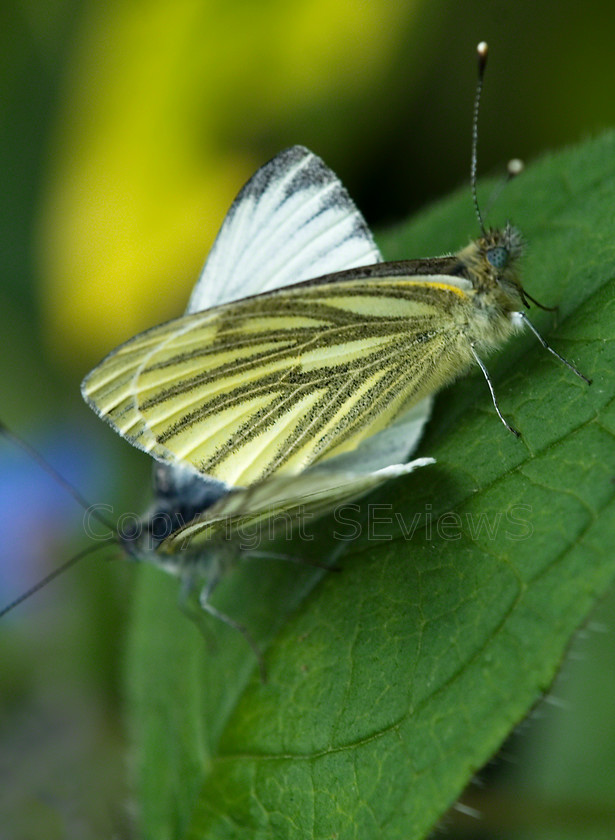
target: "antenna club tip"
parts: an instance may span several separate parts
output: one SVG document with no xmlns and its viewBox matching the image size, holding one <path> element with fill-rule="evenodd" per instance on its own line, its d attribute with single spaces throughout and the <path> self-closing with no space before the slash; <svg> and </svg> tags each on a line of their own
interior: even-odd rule
<svg viewBox="0 0 615 840">
<path fill-rule="evenodd" d="M 482 79 L 486 67 L 488 52 L 488 46 L 485 41 L 481 41 L 477 46 L 477 50 L 479 73 L 479 77 Z"/>
<path fill-rule="evenodd" d="M 524 168 L 524 163 L 521 159 L 515 158 L 509 161 L 507 165 L 507 171 L 510 178 L 515 177 L 523 172 Z"/>
</svg>

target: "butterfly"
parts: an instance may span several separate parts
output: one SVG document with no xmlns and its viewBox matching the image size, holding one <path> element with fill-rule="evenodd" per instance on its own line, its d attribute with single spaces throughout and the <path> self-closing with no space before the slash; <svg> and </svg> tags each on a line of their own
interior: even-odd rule
<svg viewBox="0 0 615 840">
<path fill-rule="evenodd" d="M 155 503 L 142 520 L 118 538 L 129 554 L 147 559 L 187 580 L 197 572 L 205 579 L 200 606 L 213 611 L 208 599 L 220 574 L 212 572 L 214 549 L 246 523 L 266 522 L 280 512 L 294 519 L 305 512 L 321 514 L 431 460 L 406 461 L 428 416 L 433 393 L 477 363 L 484 372 L 498 416 L 517 435 L 501 414 L 481 353 L 498 346 L 519 327 L 528 326 L 547 348 L 578 375 L 585 378 L 542 339 L 523 311 L 535 300 L 523 289 L 518 272 L 524 244 L 516 228 L 485 229 L 476 198 L 476 134 L 473 130 L 472 185 L 481 235 L 454 255 L 384 263 L 365 222 L 336 175 L 316 156 L 300 145 L 285 150 L 256 172 L 232 204 L 183 316 L 143 332 L 115 349 L 82 381 L 82 393 L 87 403 L 126 440 L 154 457 Z M 474 123 L 475 127 L 486 55 L 479 46 L 479 74 Z"/>
<path fill-rule="evenodd" d="M 378 338 L 382 319 L 327 298 L 327 282 L 314 298 L 310 278 L 316 274 L 330 276 L 335 291 L 338 273 L 383 262 L 366 222 L 335 174 L 314 154 L 300 145 L 283 151 L 258 170 L 239 193 L 226 216 L 183 317 L 146 331 L 113 351 L 82 382 L 85 401 L 124 438 L 154 457 L 154 503 L 143 519 L 117 535 L 129 555 L 145 559 L 186 580 L 200 579 L 202 608 L 215 612 L 208 598 L 233 557 L 238 530 L 282 516 L 288 520 L 324 514 L 389 480 L 433 461 L 427 457 L 408 462 L 408 453 L 416 446 L 431 407 L 430 395 L 403 407 L 403 393 L 390 401 L 388 380 L 394 370 L 393 324 Z M 355 296 L 362 308 L 374 298 Z M 370 349 L 370 333 L 383 348 Z M 278 298 L 288 290 L 289 299 Z"/>
<path fill-rule="evenodd" d="M 182 512 L 182 522 L 172 522 L 157 547 L 160 553 L 173 552 L 189 538 L 213 536 L 217 522 L 230 517 L 262 515 L 263 499 L 293 510 L 315 492 L 321 505 L 364 492 L 397 470 L 399 475 L 427 417 L 430 395 L 477 363 L 484 372 L 499 416 L 514 434 L 499 409 L 481 353 L 497 346 L 524 324 L 537 333 L 523 309 L 532 300 L 518 278 L 523 239 L 515 228 L 488 230 L 454 255 L 383 263 L 368 228 L 336 176 L 309 150 L 293 146 L 262 167 L 238 195 L 227 216 L 190 301 L 186 315 L 138 335 L 110 353 L 83 381 L 82 393 L 89 405 L 127 440 L 161 462 L 156 473 L 157 494 L 170 500 L 165 513 Z M 320 494 L 311 470 L 338 475 Z M 578 375 L 583 376 L 539 337 L 545 346 Z"/>
</svg>

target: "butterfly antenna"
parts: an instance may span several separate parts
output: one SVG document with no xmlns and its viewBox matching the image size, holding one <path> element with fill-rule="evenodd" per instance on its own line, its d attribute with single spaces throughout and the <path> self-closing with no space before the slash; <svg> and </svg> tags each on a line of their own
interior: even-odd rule
<svg viewBox="0 0 615 840">
<path fill-rule="evenodd" d="M 109 522 L 97 511 L 96 507 L 91 505 L 73 485 L 63 476 L 33 447 L 22 438 L 10 429 L 0 420 L 0 434 L 20 448 L 28 455 L 49 475 L 66 490 L 79 505 L 95 519 L 115 534 L 117 533 L 115 526 Z"/>
<path fill-rule="evenodd" d="M 506 173 L 495 187 L 486 204 L 484 210 L 484 217 L 487 218 L 491 209 L 499 197 L 506 185 L 524 171 L 524 164 L 522 160 L 516 158 L 510 160 L 507 165 Z"/>
<path fill-rule="evenodd" d="M 477 192 L 477 161 L 478 139 L 478 122 L 483 85 L 488 53 L 488 46 L 486 42 L 482 41 L 477 45 L 478 65 L 478 74 L 473 113 L 472 134 L 471 175 L 471 188 L 474 207 L 481 231 L 484 236 L 486 232 L 478 201 Z"/>
<path fill-rule="evenodd" d="M 85 557 L 107 546 L 112 543 L 116 543 L 115 538 L 98 544 L 88 546 L 48 574 L 10 603 L 0 610 L 0 619 L 19 605 L 66 571 Z"/>
</svg>

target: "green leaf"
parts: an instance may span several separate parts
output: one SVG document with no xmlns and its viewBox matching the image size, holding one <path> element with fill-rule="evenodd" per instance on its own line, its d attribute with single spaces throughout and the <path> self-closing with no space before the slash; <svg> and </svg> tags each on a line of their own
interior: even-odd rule
<svg viewBox="0 0 615 840">
<path fill-rule="evenodd" d="M 504 835 L 511 840 L 590 840 L 612 840 L 615 823 L 615 802 L 613 798 L 613 780 L 615 776 L 615 717 L 612 712 L 615 693 L 615 650 L 612 633 L 612 618 L 615 612 L 615 587 L 608 594 L 592 612 L 585 630 L 574 638 L 569 656 L 551 691 L 548 714 L 541 714 L 532 722 L 531 737 L 519 739 L 520 759 L 509 778 L 508 793 L 498 797 L 497 817 L 509 828 Z M 523 808 L 517 806 L 522 800 Z"/>
<path fill-rule="evenodd" d="M 529 331 L 518 336 L 488 362 L 503 413 L 524 435 L 517 441 L 498 421 L 480 371 L 443 392 L 418 455 L 434 455 L 438 463 L 381 489 L 347 512 L 362 533 L 349 543 L 350 525 L 329 519 L 318 523 L 316 540 L 292 542 L 291 553 L 312 558 L 337 557 L 343 571 L 329 574 L 272 560 L 243 561 L 216 592 L 215 605 L 242 621 L 266 650 L 267 684 L 260 684 L 256 660 L 240 634 L 212 621 L 213 649 L 177 607 L 176 584 L 155 569 L 143 569 L 127 666 L 129 699 L 144 836 L 151 838 L 423 838 L 550 684 L 572 635 L 614 577 L 615 409 L 615 239 L 612 220 L 615 200 L 615 133 L 543 159 L 505 189 L 491 223 L 509 217 L 523 229 L 529 243 L 523 278 L 529 292 L 547 305 L 560 304 L 557 326 L 552 314 L 533 310 L 533 321 L 555 347 L 594 381 L 590 388 L 543 350 Z M 384 238 L 387 258 L 428 256 L 459 248 L 477 233 L 467 189 Z"/>
</svg>

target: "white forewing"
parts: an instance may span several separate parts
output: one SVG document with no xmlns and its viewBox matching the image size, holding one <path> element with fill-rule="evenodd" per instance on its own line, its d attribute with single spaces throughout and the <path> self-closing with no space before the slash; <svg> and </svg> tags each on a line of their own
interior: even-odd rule
<svg viewBox="0 0 615 840">
<path fill-rule="evenodd" d="M 279 154 L 258 170 L 242 189 L 230 208 L 191 296 L 187 312 L 194 312 L 227 302 L 342 270 L 380 262 L 382 258 L 365 221 L 340 181 L 318 156 L 301 146 L 293 146 Z"/>
</svg>

